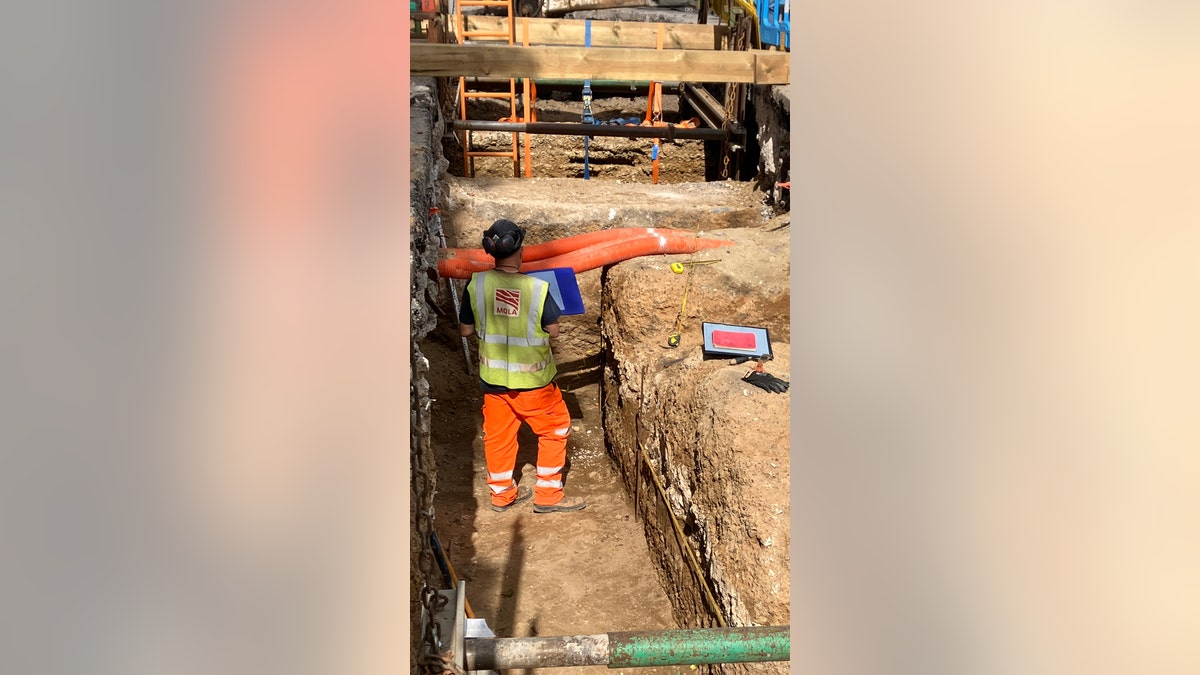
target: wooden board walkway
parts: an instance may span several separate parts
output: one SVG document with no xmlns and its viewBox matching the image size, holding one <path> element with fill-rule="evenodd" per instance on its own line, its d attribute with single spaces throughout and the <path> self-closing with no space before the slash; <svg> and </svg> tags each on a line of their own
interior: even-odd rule
<svg viewBox="0 0 1200 675">
<path fill-rule="evenodd" d="M 716 25 L 653 23 L 630 21 L 591 21 L 591 43 L 593 47 L 609 47 L 656 48 L 658 36 L 661 27 L 664 49 L 720 50 L 722 39 L 730 31 L 726 26 Z M 517 42 L 523 42 L 527 33 L 530 45 L 550 45 L 583 46 L 585 42 L 585 20 L 516 17 L 515 22 L 515 37 Z M 464 16 L 467 31 L 498 33 L 505 31 L 506 17 L 479 15 Z"/>
<path fill-rule="evenodd" d="M 764 85 L 788 83 L 790 75 L 790 53 L 759 50 L 743 51 L 717 51 L 684 49 L 662 50 L 621 47 L 597 48 L 554 46 L 534 46 L 431 44 L 411 43 L 410 75 L 444 77 L 463 76 L 519 78 L 632 80 L 748 83 Z"/>
</svg>

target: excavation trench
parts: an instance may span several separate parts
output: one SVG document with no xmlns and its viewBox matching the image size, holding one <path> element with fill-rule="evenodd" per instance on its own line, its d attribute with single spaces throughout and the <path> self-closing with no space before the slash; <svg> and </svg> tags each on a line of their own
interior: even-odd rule
<svg viewBox="0 0 1200 675">
<path fill-rule="evenodd" d="M 429 311 L 416 362 L 427 371 L 430 456 L 436 464 L 435 529 L 458 578 L 466 579 L 470 608 L 500 637 L 560 636 L 693 627 L 788 625 L 788 395 L 767 393 L 740 380 L 749 367 L 702 357 L 700 327 L 703 320 L 768 327 L 776 356 L 766 369 L 788 380 L 788 215 L 776 215 L 751 183 L 689 181 L 658 185 L 612 177 L 585 181 L 563 177 L 457 177 L 442 173 L 426 207 L 439 207 L 438 221 L 450 247 L 477 247 L 479 233 L 496 218 L 508 218 L 527 226 L 531 243 L 618 227 L 679 227 L 735 242 L 734 246 L 690 255 L 643 257 L 577 275 L 586 313 L 562 318 L 562 336 L 553 345 L 560 385 L 572 417 L 564 490 L 589 500 L 587 510 L 568 514 L 535 514 L 525 507 L 501 514 L 490 511 L 482 443 L 482 395 L 475 375 L 468 374 L 447 283 L 428 271 L 437 254 L 427 246 L 414 256 L 425 282 L 419 296 Z M 533 484 L 537 438 L 523 427 L 516 470 L 523 485 Z M 714 672 L 784 672 L 785 663 L 712 666 Z M 687 285 L 688 298 L 679 348 L 667 348 Z M 686 274 L 672 273 L 670 262 L 719 258 Z M 688 666 L 639 668 L 644 673 L 687 673 Z M 609 672 L 602 666 L 547 669 L 543 672 Z"/>
</svg>

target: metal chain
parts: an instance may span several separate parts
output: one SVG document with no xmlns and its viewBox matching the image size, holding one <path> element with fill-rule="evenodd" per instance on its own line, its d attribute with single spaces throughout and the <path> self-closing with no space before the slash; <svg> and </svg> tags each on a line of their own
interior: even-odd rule
<svg viewBox="0 0 1200 675">
<path fill-rule="evenodd" d="M 430 586 L 435 562 L 430 540 L 433 529 L 434 510 L 432 503 L 432 477 L 424 459 L 428 444 L 425 435 L 418 431 L 414 434 L 418 442 L 412 443 L 412 463 L 415 505 L 420 510 L 416 522 L 418 536 L 421 546 L 418 556 L 418 566 L 422 576 L 421 600 L 427 618 L 420 643 L 418 661 L 420 672 L 430 675 L 442 675 L 448 673 L 455 675 L 464 675 L 454 662 L 442 657 L 443 636 L 435 618 L 447 603 L 447 599 Z"/>
<path fill-rule="evenodd" d="M 426 657 L 423 657 L 420 663 L 424 672 L 431 672 L 454 673 L 454 675 L 466 675 L 466 671 L 458 667 L 454 660 L 450 658 L 437 655 L 430 655 Z"/>
<path fill-rule="evenodd" d="M 733 121 L 741 122 L 744 109 L 743 101 L 745 93 L 745 85 L 741 84 L 728 83 L 726 87 L 725 104 L 725 128 L 729 129 Z M 749 18 L 744 16 L 734 25 L 734 32 L 730 40 L 730 51 L 744 51 L 749 49 L 753 28 L 753 23 Z M 720 178 L 724 180 L 730 178 L 730 169 L 731 155 L 735 152 L 727 138 L 722 143 L 721 153 L 723 160 L 720 170 Z"/>
</svg>

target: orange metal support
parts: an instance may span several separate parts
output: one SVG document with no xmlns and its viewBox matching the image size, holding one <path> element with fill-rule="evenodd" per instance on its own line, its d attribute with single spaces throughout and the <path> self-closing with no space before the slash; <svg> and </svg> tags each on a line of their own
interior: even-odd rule
<svg viewBox="0 0 1200 675">
<path fill-rule="evenodd" d="M 536 122 L 536 112 L 535 104 L 536 88 L 532 80 L 524 77 L 523 81 L 524 121 L 531 122 Z M 524 136 L 525 162 L 525 177 L 532 177 L 531 142 L 531 134 L 527 133 Z M 530 45 L 528 17 L 522 17 L 522 44 L 527 47 Z"/>
<path fill-rule="evenodd" d="M 514 37 L 513 0 L 455 0 L 456 35 L 459 45 L 471 39 L 487 39 L 491 41 L 506 40 L 509 45 L 515 44 Z M 467 31 L 461 8 L 469 6 L 494 7 L 505 7 L 507 11 L 506 32 Z M 475 157 L 508 157 L 513 160 L 513 177 L 520 177 L 520 157 L 518 139 L 518 133 L 512 132 L 512 150 L 503 152 L 489 151 L 477 151 L 472 148 L 472 131 L 464 130 L 460 139 L 463 146 L 464 170 L 469 178 L 475 175 Z M 462 120 L 467 120 L 467 99 L 474 98 L 508 99 L 510 103 L 510 118 L 517 118 L 517 95 L 515 79 L 510 78 L 508 93 L 492 93 L 468 91 L 466 87 L 466 77 L 459 77 L 460 116 Z"/>
<path fill-rule="evenodd" d="M 648 102 L 647 123 L 657 126 L 665 124 L 662 119 L 662 82 L 651 82 Z M 661 141 L 656 138 L 653 145 L 652 154 L 652 183 L 657 185 L 659 172 L 659 161 L 661 150 Z M 664 39 L 664 25 L 659 23 L 657 32 L 656 49 L 662 51 Z"/>
</svg>

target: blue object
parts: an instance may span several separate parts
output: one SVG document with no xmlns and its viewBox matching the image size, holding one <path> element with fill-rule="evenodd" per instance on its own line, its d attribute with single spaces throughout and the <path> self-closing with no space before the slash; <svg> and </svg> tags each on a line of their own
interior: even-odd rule
<svg viewBox="0 0 1200 675">
<path fill-rule="evenodd" d="M 760 41 L 765 45 L 770 44 L 790 51 L 790 0 L 755 0 L 756 12 L 758 16 Z"/>
<path fill-rule="evenodd" d="M 583 314 L 585 311 L 574 270 L 570 268 L 554 268 L 525 273 L 531 276 L 547 281 L 550 285 L 550 294 L 562 310 L 564 315 L 574 315 Z"/>
<path fill-rule="evenodd" d="M 590 180 L 589 163 L 589 137 L 585 136 L 584 138 L 585 142 L 584 165 L 584 174 L 583 178 L 586 180 Z"/>
<path fill-rule="evenodd" d="M 582 121 L 584 124 L 595 123 L 591 109 L 592 93 L 590 85 L 590 79 L 584 81 L 582 95 L 584 106 Z M 585 145 L 584 160 L 584 173 L 583 178 L 590 181 L 590 164 L 589 157 L 590 145 L 588 136 L 584 136 Z M 591 19 L 585 21 L 585 47 L 591 48 Z"/>
</svg>

